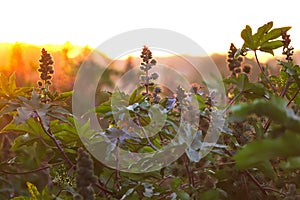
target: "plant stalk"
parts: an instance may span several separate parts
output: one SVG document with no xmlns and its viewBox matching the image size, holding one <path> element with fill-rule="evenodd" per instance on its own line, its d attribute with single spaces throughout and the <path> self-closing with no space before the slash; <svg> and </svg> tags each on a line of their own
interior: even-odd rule
<svg viewBox="0 0 300 200">
<path fill-rule="evenodd" d="M 275 88 L 270 81 L 266 75 L 258 59 L 257 52 L 258 51 L 254 50 L 255 58 L 258 65 L 261 71 L 261 72 L 268 83 L 274 92 L 276 92 L 276 89 Z"/>
</svg>

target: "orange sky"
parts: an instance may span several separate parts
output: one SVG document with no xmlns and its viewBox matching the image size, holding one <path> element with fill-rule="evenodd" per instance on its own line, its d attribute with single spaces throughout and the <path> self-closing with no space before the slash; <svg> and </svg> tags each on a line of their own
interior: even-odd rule
<svg viewBox="0 0 300 200">
<path fill-rule="evenodd" d="M 199 1 L 195 0 L 187 1 L 151 0 L 146 6 L 137 0 L 123 1 L 98 1 L 94 0 L 78 1 L 61 1 L 57 0 L 47 1 L 32 0 L 20 1 L 13 0 L 9 1 L 2 1 L 0 4 L 1 9 L 0 16 L 1 23 L 0 42 L 23 42 L 35 44 L 64 44 L 67 40 L 76 45 L 88 45 L 95 48 L 103 42 L 115 35 L 138 28 L 160 28 L 169 29 L 183 34 L 198 43 L 207 53 L 220 52 L 227 52 L 231 42 L 234 42 L 238 47 L 242 45 L 242 40 L 240 37 L 240 32 L 247 24 L 251 25 L 254 29 L 270 21 L 274 21 L 274 27 L 287 26 L 293 27 L 290 31 L 293 45 L 296 49 L 300 47 L 300 28 L 298 12 L 298 6 L 278 0 L 268 1 L 257 0 L 245 1 L 236 0 L 230 1 L 218 1 L 214 0 L 206 1 Z"/>
</svg>

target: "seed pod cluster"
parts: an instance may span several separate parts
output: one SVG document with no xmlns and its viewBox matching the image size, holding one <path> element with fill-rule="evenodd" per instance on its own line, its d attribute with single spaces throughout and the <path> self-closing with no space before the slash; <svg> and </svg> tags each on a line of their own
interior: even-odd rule
<svg viewBox="0 0 300 200">
<path fill-rule="evenodd" d="M 92 185 L 96 183 L 97 179 L 94 175 L 94 172 L 93 161 L 91 157 L 83 148 L 79 148 L 78 151 L 76 178 L 76 184 L 78 195 L 75 196 L 74 199 L 93 200 L 94 198 L 94 191 Z"/>
<path fill-rule="evenodd" d="M 38 70 L 38 71 L 40 74 L 40 81 L 38 81 L 38 84 L 41 88 L 44 82 L 45 85 L 46 84 L 50 85 L 51 83 L 52 75 L 54 74 L 54 70 L 52 65 L 54 64 L 54 63 L 50 54 L 43 48 L 41 52 L 41 57 L 39 61 L 40 63 Z"/>
<path fill-rule="evenodd" d="M 281 34 L 283 45 L 283 50 L 282 54 L 285 55 L 286 55 L 286 60 L 289 61 L 293 61 L 292 57 L 294 52 L 294 48 L 290 46 L 291 38 L 290 40 L 290 35 L 287 34 L 286 31 L 282 31 Z"/>
<path fill-rule="evenodd" d="M 251 70 L 251 66 L 250 65 L 246 65 L 242 66 L 243 58 L 239 56 L 240 57 L 236 57 L 235 54 L 236 54 L 238 50 L 233 43 L 231 43 L 230 48 L 228 52 L 228 57 L 227 61 L 228 63 L 228 67 L 231 72 L 232 77 L 233 76 L 237 76 L 239 73 L 243 72 L 247 74 L 249 74 Z"/>
<path fill-rule="evenodd" d="M 155 84 L 150 80 L 154 80 L 158 79 L 159 75 L 156 73 L 149 74 L 149 70 L 154 66 L 155 66 L 157 62 L 156 61 L 152 56 L 152 53 L 147 46 L 144 46 L 143 48 L 140 56 L 142 60 L 140 67 L 141 70 L 145 72 L 145 75 L 140 75 L 141 85 L 146 87 L 146 92 L 142 93 L 145 95 L 148 94 L 148 88 L 149 86 L 153 86 Z"/>
<path fill-rule="evenodd" d="M 157 104 L 158 103 L 160 102 L 161 98 L 159 95 L 161 92 L 161 88 L 160 87 L 156 87 L 154 90 L 153 94 L 152 92 L 153 102 Z"/>
</svg>

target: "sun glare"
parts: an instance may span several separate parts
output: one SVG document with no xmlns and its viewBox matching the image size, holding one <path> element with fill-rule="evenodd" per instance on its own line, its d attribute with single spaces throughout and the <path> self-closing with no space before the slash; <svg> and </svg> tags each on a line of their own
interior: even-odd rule
<svg viewBox="0 0 300 200">
<path fill-rule="evenodd" d="M 19 13 L 15 17 L 11 17 L 3 21 L 1 30 L 0 43 L 6 42 L 13 44 L 16 42 L 32 44 L 42 47 L 47 47 L 50 51 L 65 47 L 66 41 L 70 41 L 68 45 L 72 45 L 72 49 L 68 53 L 68 58 L 75 58 L 80 52 L 80 48 L 75 48 L 76 46 L 83 47 L 88 46 L 95 49 L 104 42 L 108 40 L 112 37 L 124 32 L 136 29 L 149 27 L 166 29 L 175 31 L 186 36 L 203 48 L 208 55 L 217 54 L 226 54 L 232 41 L 237 48 L 241 47 L 243 41 L 240 36 L 241 31 L 248 23 L 253 29 L 253 33 L 260 26 L 270 21 L 274 21 L 274 27 L 287 26 L 293 26 L 290 31 L 293 47 L 294 45 L 297 51 L 300 41 L 297 37 L 300 33 L 300 27 L 297 27 L 298 21 L 296 6 L 289 7 L 289 14 L 287 15 L 283 12 L 268 12 L 268 16 L 264 15 L 265 11 L 258 9 L 267 8 L 270 10 L 276 10 L 277 6 L 276 0 L 271 3 L 264 1 L 259 1 L 259 7 L 256 6 L 255 0 L 251 4 L 247 4 L 247 10 L 243 9 L 238 1 L 219 1 L 217 4 L 212 1 L 208 1 L 195 3 L 189 2 L 189 9 L 183 9 L 182 5 L 175 2 L 172 4 L 172 8 L 165 17 L 162 13 L 166 14 L 164 7 L 170 7 L 169 3 L 164 1 L 160 2 L 159 6 L 147 5 L 160 14 L 153 14 L 149 20 L 145 20 L 144 11 L 126 7 L 127 3 L 123 2 L 119 2 L 117 7 L 114 2 L 107 1 L 101 8 L 108 7 L 114 8 L 114 13 L 118 13 L 118 15 L 111 13 L 110 9 L 100 9 L 94 2 L 84 3 L 73 2 L 71 7 L 69 2 L 54 0 L 51 4 L 47 5 L 47 9 L 56 12 L 50 15 L 45 15 L 43 10 L 31 5 L 39 5 L 39 1 L 31 0 L 20 2 L 17 9 L 12 1 L 6 1 L 2 7 L 7 8 L 0 12 L 0 19 L 5 19 L 13 13 Z M 153 50 L 153 55 L 161 57 L 166 57 L 175 54 L 162 50 Z M 128 56 L 139 57 L 139 50 L 131 52 L 124 52 L 124 55 L 120 55 L 120 59 L 126 59 Z M 259 54 L 259 58 L 263 63 L 273 56 L 264 54 Z M 109 57 L 113 57 L 107 52 L 102 52 Z M 131 3 L 140 4 L 136 0 Z M 254 57 L 250 52 L 248 57 Z M 282 54 L 278 50 L 277 53 Z"/>
<path fill-rule="evenodd" d="M 172 53 L 168 51 L 158 50 L 151 50 L 152 52 L 153 57 L 170 57 L 176 55 L 178 55 L 178 53 Z M 141 53 L 141 51 L 139 50 L 135 50 L 137 51 L 128 52 L 124 54 L 117 58 L 118 59 L 123 60 L 127 60 L 129 56 L 130 57 L 136 57 L 136 58 L 140 57 Z"/>
</svg>

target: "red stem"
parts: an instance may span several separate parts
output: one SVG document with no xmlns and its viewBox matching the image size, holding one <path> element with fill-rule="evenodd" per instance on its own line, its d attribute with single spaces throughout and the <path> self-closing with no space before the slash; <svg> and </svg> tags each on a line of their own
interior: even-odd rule
<svg viewBox="0 0 300 200">
<path fill-rule="evenodd" d="M 74 168 L 75 165 L 74 165 L 65 152 L 60 143 L 56 138 L 52 132 L 51 133 L 50 127 L 47 131 L 43 124 L 41 117 L 39 116 L 37 112 L 35 112 L 37 116 L 37 118 L 43 130 L 52 140 L 55 144 L 58 149 L 61 153 L 65 159 L 65 160 L 69 165 L 72 168 Z"/>
<path fill-rule="evenodd" d="M 264 72 L 264 71 L 258 59 L 258 58 L 256 50 L 254 50 L 255 58 L 258 65 L 261 71 L 261 72 L 268 83 L 274 92 L 276 92 L 276 89 L 275 88 L 270 81 Z"/>
</svg>

